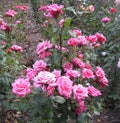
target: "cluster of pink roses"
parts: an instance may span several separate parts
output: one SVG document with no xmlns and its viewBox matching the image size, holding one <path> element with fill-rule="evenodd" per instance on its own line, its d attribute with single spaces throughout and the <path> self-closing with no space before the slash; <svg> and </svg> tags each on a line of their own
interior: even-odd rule
<svg viewBox="0 0 120 123">
<path fill-rule="evenodd" d="M 69 53 L 68 49 L 58 45 L 54 45 L 54 44 L 47 40 L 45 41 L 39 42 L 38 46 L 37 44 L 36 53 L 40 56 L 40 60 L 36 61 L 31 68 L 27 68 L 26 70 L 26 74 L 24 78 L 20 78 L 16 80 L 15 81 L 12 85 L 12 92 L 18 96 L 23 97 L 25 97 L 27 94 L 32 93 L 32 89 L 35 88 L 39 88 L 49 96 L 54 95 L 58 95 L 63 96 L 66 100 L 71 99 L 69 100 L 74 100 L 77 104 L 76 108 L 75 109 L 76 113 L 79 115 L 84 111 L 86 110 L 85 101 L 90 96 L 96 97 L 101 95 L 101 91 L 94 87 L 93 85 L 95 84 L 99 85 L 100 83 L 100 87 L 107 86 L 108 86 L 108 81 L 103 70 L 100 66 L 97 66 L 94 70 L 91 65 L 83 60 L 84 58 L 82 51 L 78 51 L 78 56 L 71 59 L 63 64 L 63 72 L 62 70 L 58 70 L 55 67 L 52 71 L 45 62 L 44 59 L 47 58 L 52 55 L 51 49 L 52 50 L 57 49 L 59 50 L 66 51 Z M 68 38 L 67 44 L 70 46 L 74 47 L 74 46 L 79 48 L 85 45 L 89 47 L 89 48 L 93 48 L 97 47 L 106 42 L 106 39 L 104 35 L 100 33 L 96 33 L 95 35 L 85 36 L 81 34 L 83 33 L 79 30 L 73 30 L 73 32 L 76 36 L 69 39 Z M 58 6 L 57 4 L 52 4 L 52 5 L 40 7 L 39 11 L 46 11 L 47 13 L 43 14 L 47 17 L 54 18 L 58 16 L 59 14 L 63 14 L 62 10 L 64 6 L 62 5 Z"/>
<path fill-rule="evenodd" d="M 19 9 L 25 11 L 28 9 L 28 6 L 22 5 L 18 5 L 14 6 L 15 9 Z"/>
</svg>

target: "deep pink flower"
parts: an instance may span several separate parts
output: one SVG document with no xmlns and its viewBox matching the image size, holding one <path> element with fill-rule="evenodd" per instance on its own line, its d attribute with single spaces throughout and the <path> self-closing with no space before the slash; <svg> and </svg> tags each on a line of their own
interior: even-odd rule
<svg viewBox="0 0 120 123">
<path fill-rule="evenodd" d="M 92 70 L 92 66 L 90 64 L 86 63 L 83 64 L 85 64 L 85 68 L 90 69 Z"/>
<path fill-rule="evenodd" d="M 82 71 L 82 77 L 87 79 L 92 78 L 94 78 L 94 75 L 92 70 L 90 69 L 84 68 Z"/>
<path fill-rule="evenodd" d="M 88 91 L 86 87 L 84 87 L 80 84 L 76 85 L 74 85 L 73 88 L 73 93 L 74 99 L 75 99 L 79 102 L 81 100 L 86 98 L 87 96 L 88 98 Z"/>
<path fill-rule="evenodd" d="M 16 82 L 12 83 L 12 92 L 18 96 L 23 97 L 25 97 L 27 94 L 32 92 L 30 88 L 30 84 L 28 80 L 26 79 L 21 78 L 16 80 L 14 81 Z"/>
<path fill-rule="evenodd" d="M 95 9 L 94 5 L 90 5 L 89 8 L 89 9 L 92 13 Z"/>
<path fill-rule="evenodd" d="M 73 46 L 77 46 L 78 45 L 77 40 L 77 38 L 70 38 L 67 42 L 68 45 Z"/>
<path fill-rule="evenodd" d="M 102 23 L 106 23 L 110 22 L 110 18 L 106 17 L 102 18 L 101 21 Z"/>
<path fill-rule="evenodd" d="M 77 36 L 81 36 L 82 35 L 82 31 L 80 30 L 74 29 L 73 31 L 76 35 Z"/>
<path fill-rule="evenodd" d="M 103 44 L 104 43 L 106 42 L 106 37 L 101 33 L 97 33 L 95 34 L 96 36 L 98 41 Z"/>
<path fill-rule="evenodd" d="M 14 8 L 19 9 L 25 11 L 28 9 L 28 6 L 23 5 L 25 6 L 16 5 L 18 6 L 14 6 Z"/>
<path fill-rule="evenodd" d="M 71 70 L 73 69 L 73 64 L 69 62 L 65 62 L 67 63 L 63 64 L 64 71 Z"/>
<path fill-rule="evenodd" d="M 13 17 L 18 14 L 17 13 L 17 12 L 13 10 L 9 10 L 6 12 L 6 16 Z"/>
<path fill-rule="evenodd" d="M 47 71 L 42 71 L 40 72 L 39 72 L 37 76 L 33 78 L 35 88 L 36 87 L 41 87 L 41 84 L 46 84 L 44 85 L 48 84 L 47 85 L 54 83 L 55 83 L 56 79 L 54 74 Z"/>
<path fill-rule="evenodd" d="M 85 65 L 84 63 L 81 59 L 77 58 L 73 58 L 75 59 L 72 59 L 72 63 L 76 66 L 77 66 L 82 69 L 86 66 Z"/>
<path fill-rule="evenodd" d="M 75 70 L 67 70 L 66 75 L 67 76 L 69 76 L 71 78 L 75 78 L 80 76 L 80 72 Z"/>
<path fill-rule="evenodd" d="M 80 116 L 81 113 L 86 110 L 85 104 L 83 100 L 82 99 L 79 103 L 79 105 L 76 109 L 75 107 L 75 111 L 78 116 Z"/>
<path fill-rule="evenodd" d="M 62 28 L 65 21 L 65 19 L 61 19 L 59 22 L 59 26 Z"/>
<path fill-rule="evenodd" d="M 37 70 L 36 69 L 28 68 L 26 70 L 26 78 L 29 80 L 33 79 L 36 75 L 37 74 Z"/>
<path fill-rule="evenodd" d="M 44 13 L 44 16 L 50 18 L 54 18 L 58 17 L 59 14 L 63 14 L 64 12 L 62 10 L 64 7 L 64 5 L 52 4 L 53 5 L 41 6 L 39 9 L 39 11 L 46 11 L 46 13 Z"/>
<path fill-rule="evenodd" d="M 3 22 L 0 22 L 0 29 L 4 31 L 7 29 L 7 23 Z"/>
<path fill-rule="evenodd" d="M 33 67 L 36 71 L 40 72 L 39 71 L 45 70 L 47 65 L 43 60 L 38 60 L 40 61 L 36 61 L 33 65 Z"/>
<path fill-rule="evenodd" d="M 113 7 L 111 7 L 109 11 L 111 11 L 109 12 L 113 14 L 116 13 L 117 9 Z"/>
<path fill-rule="evenodd" d="M 12 50 L 17 51 L 23 52 L 23 48 L 22 47 L 17 45 L 13 45 L 11 48 Z"/>
<path fill-rule="evenodd" d="M 97 38 L 96 35 L 91 35 L 87 37 L 87 40 L 93 44 L 95 44 L 97 42 Z"/>
<path fill-rule="evenodd" d="M 98 80 L 100 83 L 101 87 L 108 86 L 110 86 L 108 84 L 108 80 L 105 76 L 98 79 Z"/>
<path fill-rule="evenodd" d="M 88 42 L 85 36 L 78 36 L 77 41 L 77 42 L 79 46 L 83 46 L 88 44 Z"/>
<path fill-rule="evenodd" d="M 98 78 L 103 78 L 105 75 L 104 70 L 100 67 L 98 65 L 95 69 L 95 73 Z"/>
<path fill-rule="evenodd" d="M 57 82 L 58 90 L 59 94 L 63 96 L 67 99 L 69 99 L 71 97 L 72 91 L 72 87 L 73 81 L 70 80 L 68 76 L 62 76 L 58 78 L 56 84 Z"/>
<path fill-rule="evenodd" d="M 99 90 L 92 86 L 89 86 L 88 89 L 88 93 L 90 96 L 94 96 L 94 97 L 102 95 L 100 90 Z"/>
</svg>

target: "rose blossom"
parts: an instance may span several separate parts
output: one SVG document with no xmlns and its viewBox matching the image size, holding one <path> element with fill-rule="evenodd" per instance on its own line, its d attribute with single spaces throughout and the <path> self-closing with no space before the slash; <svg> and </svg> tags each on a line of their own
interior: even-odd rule
<svg viewBox="0 0 120 123">
<path fill-rule="evenodd" d="M 79 46 L 87 45 L 88 43 L 88 42 L 85 36 L 78 36 L 77 40 L 76 40 Z"/>
<path fill-rule="evenodd" d="M 85 65 L 84 62 L 80 59 L 76 57 L 77 58 L 72 59 L 72 63 L 76 66 L 77 66 L 82 69 L 86 66 Z"/>
<path fill-rule="evenodd" d="M 67 70 L 66 75 L 67 76 L 69 76 L 71 78 L 75 78 L 80 76 L 80 72 L 75 70 Z"/>
<path fill-rule="evenodd" d="M 17 6 L 19 5 L 15 6 L 14 7 L 14 8 L 19 9 L 25 11 L 28 9 L 28 6 L 23 5 L 25 6 L 19 6 L 21 5 Z"/>
<path fill-rule="evenodd" d="M 95 69 L 95 73 L 97 77 L 102 78 L 105 76 L 104 70 L 100 67 L 98 65 Z"/>
<path fill-rule="evenodd" d="M 37 76 L 33 78 L 35 88 L 36 87 L 40 87 L 42 85 L 40 84 L 45 84 L 46 85 L 47 84 L 48 85 L 52 83 L 55 83 L 56 79 L 54 74 L 47 71 L 43 71 L 39 72 Z"/>
<path fill-rule="evenodd" d="M 9 10 L 6 12 L 6 16 L 13 17 L 17 14 L 17 12 L 13 10 Z"/>
<path fill-rule="evenodd" d="M 109 12 L 113 14 L 116 13 L 117 9 L 112 7 L 112 9 L 111 7 L 109 11 L 111 11 Z"/>
<path fill-rule="evenodd" d="M 21 97 L 25 97 L 28 93 L 31 93 L 30 84 L 28 80 L 26 79 L 21 78 L 16 80 L 14 81 L 16 82 L 12 83 L 12 92 L 17 95 Z"/>
<path fill-rule="evenodd" d="M 97 38 L 96 35 L 91 35 L 87 37 L 87 40 L 93 44 L 95 44 L 97 42 Z"/>
<path fill-rule="evenodd" d="M 67 42 L 68 45 L 73 46 L 77 46 L 78 45 L 77 40 L 77 38 L 70 38 Z"/>
<path fill-rule="evenodd" d="M 59 26 L 62 28 L 65 21 L 65 19 L 61 19 L 59 22 Z"/>
<path fill-rule="evenodd" d="M 120 68 L 120 57 L 117 64 L 117 67 Z"/>
<path fill-rule="evenodd" d="M 110 18 L 106 17 L 102 18 L 101 21 L 102 23 L 106 23 L 110 22 Z"/>
<path fill-rule="evenodd" d="M 38 60 L 40 61 L 36 61 L 33 65 L 33 67 L 36 71 L 40 72 L 38 71 L 45 70 L 47 65 L 43 60 Z"/>
<path fill-rule="evenodd" d="M 90 5 L 89 8 L 89 9 L 92 13 L 95 9 L 94 5 Z"/>
<path fill-rule="evenodd" d="M 94 97 L 102 95 L 100 91 L 100 90 L 97 89 L 92 86 L 89 86 L 88 89 L 88 93 L 90 96 L 94 96 Z"/>
<path fill-rule="evenodd" d="M 98 41 L 103 44 L 104 43 L 106 42 L 106 38 L 102 33 L 98 33 L 98 32 L 94 35 L 96 35 Z"/>
<path fill-rule="evenodd" d="M 22 47 L 17 45 L 13 45 L 11 48 L 12 50 L 17 51 L 23 52 L 23 48 Z"/>
<path fill-rule="evenodd" d="M 67 62 L 63 64 L 64 71 L 71 70 L 73 69 L 73 64 L 69 62 Z"/>
<path fill-rule="evenodd" d="M 88 97 L 88 91 L 86 87 L 84 87 L 80 84 L 76 85 L 73 86 L 73 90 L 74 100 L 75 98 L 78 102 L 82 99 L 85 99 L 85 97 Z"/>
<path fill-rule="evenodd" d="M 33 79 L 36 75 L 37 73 L 36 69 L 28 68 L 26 70 L 26 78 L 29 80 Z"/>
<path fill-rule="evenodd" d="M 94 75 L 92 70 L 90 69 L 84 68 L 82 71 L 82 77 L 87 79 L 92 78 L 94 78 Z"/>
<path fill-rule="evenodd" d="M 105 76 L 98 79 L 98 80 L 100 83 L 101 87 L 108 86 L 110 86 L 108 84 L 108 80 Z"/>
<path fill-rule="evenodd" d="M 70 80 L 68 76 L 62 76 L 58 78 L 56 84 L 57 82 L 58 90 L 59 94 L 63 96 L 67 99 L 69 99 L 71 97 L 72 91 L 72 87 L 73 81 Z"/>
<path fill-rule="evenodd" d="M 81 36 L 82 35 L 82 31 L 80 30 L 74 29 L 73 31 L 76 35 L 77 36 Z"/>
<path fill-rule="evenodd" d="M 64 5 L 52 4 L 51 5 L 43 6 L 42 6 L 37 10 L 40 11 L 46 11 L 46 13 L 44 13 L 44 16 L 50 18 L 56 18 L 59 14 L 63 14 L 64 12 L 62 10 L 64 7 Z"/>
<path fill-rule="evenodd" d="M 52 73 L 56 76 L 54 77 L 59 78 L 61 75 L 61 70 L 57 70 L 55 68 L 53 72 Z"/>
</svg>

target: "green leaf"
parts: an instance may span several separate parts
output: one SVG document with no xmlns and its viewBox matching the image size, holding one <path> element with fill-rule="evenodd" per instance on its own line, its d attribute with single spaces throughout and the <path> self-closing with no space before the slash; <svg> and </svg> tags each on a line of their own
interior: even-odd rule
<svg viewBox="0 0 120 123">
<path fill-rule="evenodd" d="M 72 12 L 76 15 L 76 12 L 74 8 L 72 7 L 67 7 L 66 10 L 68 10 Z"/>
<path fill-rule="evenodd" d="M 68 30 L 69 34 L 73 37 L 76 37 L 75 33 L 71 30 Z"/>
<path fill-rule="evenodd" d="M 59 96 L 55 96 L 54 101 L 60 104 L 62 104 L 66 101 L 65 100 L 63 97 Z"/>
<path fill-rule="evenodd" d="M 5 35 L 1 34 L 0 33 L 0 38 L 1 40 L 5 40 Z"/>
<path fill-rule="evenodd" d="M 71 23 L 72 19 L 73 18 L 66 18 L 64 23 L 64 27 L 69 27 Z"/>
</svg>

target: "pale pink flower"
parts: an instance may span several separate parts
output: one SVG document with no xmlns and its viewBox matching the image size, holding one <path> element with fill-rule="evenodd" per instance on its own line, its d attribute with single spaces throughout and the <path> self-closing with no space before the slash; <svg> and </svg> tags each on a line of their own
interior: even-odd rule
<svg viewBox="0 0 120 123">
<path fill-rule="evenodd" d="M 90 11 L 93 12 L 94 12 L 95 8 L 94 5 L 90 5 L 89 8 Z"/>
<path fill-rule="evenodd" d="M 44 13 L 44 16 L 50 18 L 54 18 L 58 17 L 59 14 L 63 14 L 64 12 L 62 10 L 64 7 L 64 5 L 52 4 L 51 5 L 43 6 L 42 6 L 37 10 L 42 11 L 46 11 L 46 13 Z"/>
<path fill-rule="evenodd" d="M 55 76 L 57 78 L 61 76 L 61 70 L 55 70 L 55 68 L 53 72 L 52 72 Z"/>
<path fill-rule="evenodd" d="M 80 76 L 80 72 L 75 70 L 67 70 L 66 74 L 65 75 L 70 77 L 71 78 L 76 78 Z"/>
<path fill-rule="evenodd" d="M 75 99 L 79 102 L 81 100 L 86 98 L 87 96 L 88 98 L 88 91 L 86 87 L 84 87 L 80 84 L 76 85 L 74 85 L 73 88 L 73 93 L 74 99 Z"/>
<path fill-rule="evenodd" d="M 115 4 L 118 5 L 120 5 L 120 0 L 115 0 Z"/>
<path fill-rule="evenodd" d="M 106 17 L 102 18 L 101 21 L 102 23 L 106 23 L 110 22 L 110 18 Z"/>
<path fill-rule="evenodd" d="M 11 48 L 12 50 L 17 51 L 23 52 L 23 48 L 22 47 L 17 45 L 13 45 Z"/>
<path fill-rule="evenodd" d="M 0 22 L 0 29 L 4 31 L 7 29 L 7 23 L 3 22 Z"/>
<path fill-rule="evenodd" d="M 13 17 L 18 14 L 17 13 L 17 12 L 13 10 L 9 10 L 6 12 L 6 16 Z"/>
<path fill-rule="evenodd" d="M 54 94 L 56 83 L 52 84 L 49 84 L 46 91 L 47 91 L 47 96 L 54 95 Z"/>
<path fill-rule="evenodd" d="M 65 21 L 65 19 L 61 19 L 59 22 L 59 26 L 62 28 Z"/>
<path fill-rule="evenodd" d="M 104 71 L 101 67 L 97 66 L 95 69 L 95 73 L 97 77 L 102 78 L 105 76 L 105 72 Z"/>
<path fill-rule="evenodd" d="M 106 38 L 102 33 L 98 33 L 98 32 L 94 35 L 96 35 L 98 41 L 103 44 L 104 43 L 106 42 Z"/>
<path fill-rule="evenodd" d="M 82 71 L 82 77 L 87 79 L 94 78 L 94 75 L 92 70 L 90 69 L 84 68 Z"/>
<path fill-rule="evenodd" d="M 45 70 L 47 65 L 43 60 L 38 60 L 40 61 L 36 61 L 33 65 L 33 67 L 36 71 L 40 72 L 39 71 Z"/>
<path fill-rule="evenodd" d="M 63 96 L 67 99 L 69 99 L 71 97 L 72 91 L 72 87 L 73 81 L 70 80 L 68 76 L 62 76 L 58 78 L 56 84 L 57 82 L 58 90 L 59 94 Z"/>
<path fill-rule="evenodd" d="M 39 85 L 37 87 L 41 86 L 41 84 L 46 84 L 44 85 L 48 84 L 47 85 L 54 83 L 55 83 L 56 79 L 54 74 L 47 71 L 42 71 L 40 72 L 39 72 L 37 76 L 33 78 L 34 84 L 35 85 Z"/>
<path fill-rule="evenodd" d="M 90 96 L 94 96 L 94 97 L 102 95 L 101 91 L 92 86 L 88 86 L 88 93 Z"/>
<path fill-rule="evenodd" d="M 5 46 L 7 44 L 5 43 L 7 42 L 3 41 L 2 40 L 1 45 Z"/>
<path fill-rule="evenodd" d="M 23 23 L 19 20 L 15 22 L 15 24 L 19 24 Z"/>
<path fill-rule="evenodd" d="M 80 59 L 76 57 L 77 58 L 72 59 L 72 63 L 76 66 L 77 66 L 82 69 L 86 66 L 85 65 L 84 62 Z"/>
<path fill-rule="evenodd" d="M 62 47 L 58 45 L 55 45 L 55 48 L 58 50 L 62 50 L 63 52 L 67 52 L 70 51 L 66 48 L 64 47 L 60 48 Z"/>
<path fill-rule="evenodd" d="M 77 36 L 81 36 L 82 35 L 82 31 L 80 30 L 74 29 L 73 31 L 76 35 Z"/>
<path fill-rule="evenodd" d="M 14 81 L 16 82 L 12 83 L 12 92 L 18 96 L 23 97 L 24 97 L 28 94 L 32 92 L 30 88 L 30 84 L 28 80 L 26 79 L 21 78 L 16 80 Z"/>
<path fill-rule="evenodd" d="M 26 78 L 29 80 L 33 79 L 36 75 L 37 73 L 36 69 L 28 68 L 26 70 Z"/>
<path fill-rule="evenodd" d="M 73 69 L 73 64 L 69 62 L 67 62 L 63 64 L 64 71 L 71 70 Z"/>
<path fill-rule="evenodd" d="M 47 50 L 50 49 L 53 47 L 53 44 L 49 42 L 51 41 L 46 41 L 48 40 L 41 42 L 37 45 L 36 52 L 40 57 L 40 58 L 44 58 L 51 55 L 51 52 Z"/>
<path fill-rule="evenodd" d="M 120 68 L 120 57 L 117 64 L 117 67 Z"/>
</svg>

